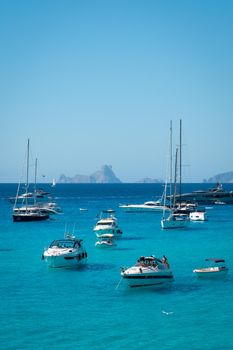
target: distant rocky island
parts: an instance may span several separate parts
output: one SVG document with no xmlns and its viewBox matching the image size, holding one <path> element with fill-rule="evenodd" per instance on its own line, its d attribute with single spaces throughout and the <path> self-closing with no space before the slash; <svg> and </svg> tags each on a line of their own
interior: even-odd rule
<svg viewBox="0 0 233 350">
<path fill-rule="evenodd" d="M 209 178 L 208 180 L 204 180 L 203 182 L 212 183 L 218 183 L 216 182 L 225 183 L 233 183 L 233 171 L 229 171 L 231 172 L 227 172 L 219 174 Z"/>
<path fill-rule="evenodd" d="M 90 175 L 80 175 L 78 174 L 72 177 L 69 177 L 63 174 L 62 174 L 57 182 L 60 183 L 97 183 L 123 183 L 114 173 L 111 165 L 103 165 L 100 170 L 97 171 Z M 203 180 L 204 183 L 218 183 L 216 182 L 225 183 L 233 183 L 233 171 L 225 172 Z M 145 183 L 149 184 L 156 183 L 163 183 L 164 181 L 160 179 L 155 179 L 147 177 L 134 182 L 137 183 Z"/>
<path fill-rule="evenodd" d="M 73 177 L 67 177 L 65 174 L 61 175 L 58 181 L 60 183 L 121 183 L 121 180 L 115 176 L 111 165 L 102 165 L 101 169 L 90 175 L 76 175 Z"/>
<path fill-rule="evenodd" d="M 69 177 L 63 174 L 59 177 L 58 183 L 62 183 L 66 184 L 73 183 L 122 183 L 122 182 L 114 173 L 111 165 L 102 165 L 101 169 L 90 175 L 80 175 L 78 174 L 72 177 Z M 145 178 L 135 182 L 138 183 L 160 183 L 164 182 L 162 180 L 152 179 L 148 177 Z"/>
</svg>

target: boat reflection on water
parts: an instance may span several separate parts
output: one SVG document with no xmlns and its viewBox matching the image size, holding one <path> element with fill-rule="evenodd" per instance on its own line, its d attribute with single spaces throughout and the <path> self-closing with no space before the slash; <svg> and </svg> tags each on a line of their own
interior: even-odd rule
<svg viewBox="0 0 233 350">
<path fill-rule="evenodd" d="M 114 235 L 109 233 L 110 234 L 106 234 L 98 235 L 99 240 L 98 238 L 98 240 L 95 244 L 96 247 L 101 248 L 108 248 L 115 247 L 116 245 L 115 241 L 114 240 Z"/>
</svg>

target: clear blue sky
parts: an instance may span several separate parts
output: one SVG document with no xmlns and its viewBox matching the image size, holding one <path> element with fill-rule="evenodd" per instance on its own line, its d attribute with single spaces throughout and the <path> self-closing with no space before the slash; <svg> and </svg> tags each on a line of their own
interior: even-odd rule
<svg viewBox="0 0 233 350">
<path fill-rule="evenodd" d="M 1 165 L 0 182 L 17 182 L 21 172 L 28 137 L 30 138 L 32 159 L 38 157 L 38 181 L 42 180 L 41 174 L 46 174 L 44 180 L 49 182 L 64 173 L 68 176 L 93 173 L 104 164 L 111 164 L 116 175 L 124 182 L 132 182 L 147 176 L 165 179 L 169 134 L 169 121 L 173 119 L 175 144 L 178 142 L 179 118 L 183 119 L 183 174 L 185 182 L 197 182 L 221 172 L 232 171 L 233 127 L 232 113 L 233 109 L 233 2 L 224 0 L 71 0 L 0 0 L 0 116 L 1 120 L 0 155 Z"/>
</svg>

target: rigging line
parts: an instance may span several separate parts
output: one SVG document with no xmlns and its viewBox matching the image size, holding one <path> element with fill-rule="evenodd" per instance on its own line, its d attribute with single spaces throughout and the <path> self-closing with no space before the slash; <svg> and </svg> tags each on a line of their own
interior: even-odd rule
<svg viewBox="0 0 233 350">
<path fill-rule="evenodd" d="M 116 287 L 115 288 L 116 291 L 119 287 L 122 281 L 123 277 L 121 277 Z"/>
</svg>

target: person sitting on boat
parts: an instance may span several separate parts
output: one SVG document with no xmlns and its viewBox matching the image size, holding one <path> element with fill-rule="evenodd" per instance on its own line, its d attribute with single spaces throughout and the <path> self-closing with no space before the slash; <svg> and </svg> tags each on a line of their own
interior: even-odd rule
<svg viewBox="0 0 233 350">
<path fill-rule="evenodd" d="M 169 268 L 169 266 L 168 261 L 165 255 L 163 255 L 162 259 L 162 263 L 167 267 L 165 268 Z"/>
<path fill-rule="evenodd" d="M 145 266 L 145 260 L 144 256 L 141 256 L 139 260 L 138 259 L 138 263 L 142 266 Z"/>
<path fill-rule="evenodd" d="M 81 246 L 81 240 L 79 240 L 75 242 L 74 247 L 74 248 L 78 248 L 76 247 L 80 248 Z"/>
</svg>

